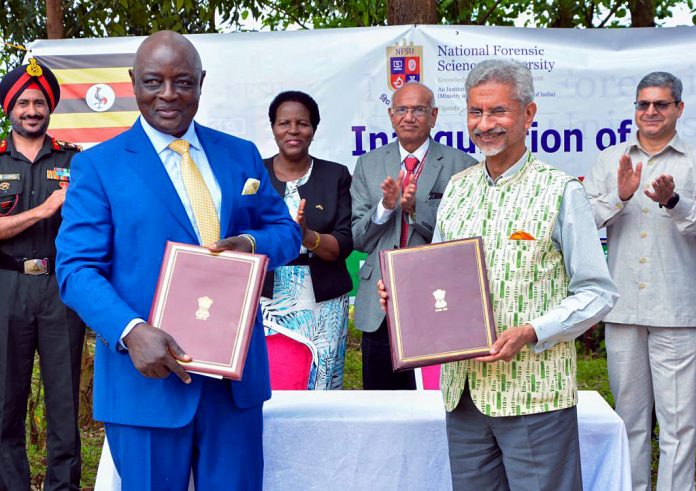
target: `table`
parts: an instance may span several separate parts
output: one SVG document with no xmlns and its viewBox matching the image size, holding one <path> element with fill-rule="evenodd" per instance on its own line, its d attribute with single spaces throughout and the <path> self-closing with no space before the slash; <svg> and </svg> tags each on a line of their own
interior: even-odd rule
<svg viewBox="0 0 696 491">
<path fill-rule="evenodd" d="M 444 409 L 439 391 L 277 391 L 264 408 L 264 452 L 265 460 L 264 489 L 268 491 L 344 489 L 353 491 L 368 490 L 452 490 L 445 429 Z M 580 391 L 578 413 L 583 481 L 585 491 L 630 491 L 630 467 L 626 434 L 623 422 L 597 392 Z M 96 491 L 119 490 L 120 484 L 106 442 L 97 476 Z"/>
</svg>

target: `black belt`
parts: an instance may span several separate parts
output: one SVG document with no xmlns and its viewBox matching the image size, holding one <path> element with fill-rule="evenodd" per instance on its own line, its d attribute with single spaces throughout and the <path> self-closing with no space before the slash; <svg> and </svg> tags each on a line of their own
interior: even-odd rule
<svg viewBox="0 0 696 491">
<path fill-rule="evenodd" d="M 293 260 L 287 264 L 288 266 L 303 265 L 309 265 L 309 254 L 307 253 L 303 253 L 301 254 L 300 254 Z"/>
<path fill-rule="evenodd" d="M 40 258 L 16 257 L 10 256 L 0 252 L 0 269 L 15 271 L 26 274 L 31 275 L 53 274 L 55 271 L 55 258 L 50 257 Z"/>
</svg>

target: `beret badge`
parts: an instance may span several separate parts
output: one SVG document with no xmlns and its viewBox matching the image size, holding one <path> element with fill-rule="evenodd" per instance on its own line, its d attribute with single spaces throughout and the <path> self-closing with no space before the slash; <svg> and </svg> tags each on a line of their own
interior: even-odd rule
<svg viewBox="0 0 696 491">
<path fill-rule="evenodd" d="M 43 75 L 43 71 L 41 67 L 37 64 L 37 60 L 33 57 L 29 59 L 29 64 L 26 68 L 26 72 L 31 76 L 35 77 L 39 77 Z"/>
</svg>

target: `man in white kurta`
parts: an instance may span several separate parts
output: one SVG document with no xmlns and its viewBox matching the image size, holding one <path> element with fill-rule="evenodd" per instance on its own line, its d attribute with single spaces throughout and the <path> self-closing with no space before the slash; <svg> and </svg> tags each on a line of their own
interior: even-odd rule
<svg viewBox="0 0 696 491">
<path fill-rule="evenodd" d="M 617 305 L 606 318 L 606 343 L 610 384 L 616 403 L 616 410 L 626 424 L 630 447 L 633 490 L 651 490 L 651 423 L 654 404 L 660 429 L 659 439 L 660 455 L 657 490 L 693 490 L 696 443 L 696 207 L 693 200 L 696 187 L 696 163 L 694 151 L 677 133 L 676 124 L 684 109 L 681 80 L 669 73 L 653 72 L 643 78 L 637 87 L 635 121 L 639 131 L 627 141 L 603 151 L 584 183 L 592 205 L 597 228 L 607 227 L 609 269 L 621 295 Z"/>
</svg>

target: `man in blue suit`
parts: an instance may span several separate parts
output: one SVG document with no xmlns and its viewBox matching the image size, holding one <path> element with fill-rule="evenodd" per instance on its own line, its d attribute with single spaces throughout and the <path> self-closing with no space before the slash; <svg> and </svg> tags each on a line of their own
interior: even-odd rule
<svg viewBox="0 0 696 491">
<path fill-rule="evenodd" d="M 188 374 L 177 362 L 190 360 L 172 337 L 144 322 L 152 302 L 166 240 L 206 244 L 213 248 L 267 254 L 271 269 L 295 257 L 300 245 L 300 232 L 270 182 L 254 144 L 193 123 L 205 74 L 195 47 L 180 34 L 164 31 L 149 36 L 139 48 L 130 74 L 141 116 L 130 130 L 85 152 L 73 160 L 71 181 L 63 211 L 63 221 L 57 240 L 57 274 L 62 298 L 98 335 L 95 369 L 94 418 L 105 422 L 106 433 L 124 490 L 184 490 L 192 468 L 197 490 L 261 490 L 263 470 L 262 435 L 262 403 L 270 397 L 268 362 L 261 317 L 257 318 L 241 383 Z M 217 215 L 218 237 L 225 238 L 211 245 L 209 215 Z M 215 211 L 203 217 L 200 211 L 200 193 Z M 194 189 L 187 180 L 192 164 L 200 184 Z"/>
</svg>

